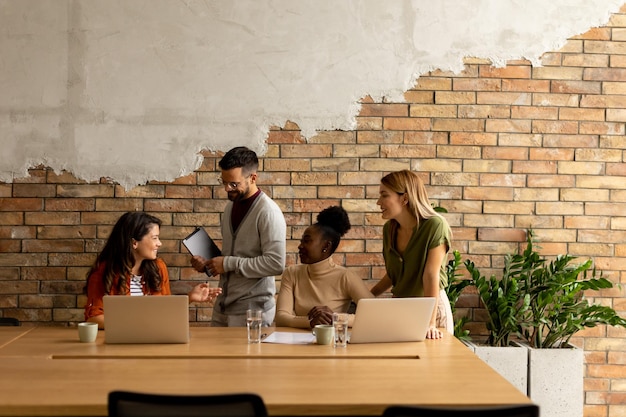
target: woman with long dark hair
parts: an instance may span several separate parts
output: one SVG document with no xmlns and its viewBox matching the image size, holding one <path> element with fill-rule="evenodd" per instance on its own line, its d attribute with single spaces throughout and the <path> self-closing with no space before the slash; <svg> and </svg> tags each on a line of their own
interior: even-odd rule
<svg viewBox="0 0 626 417">
<path fill-rule="evenodd" d="M 158 250 L 162 244 L 159 238 L 161 222 L 159 218 L 140 211 L 126 213 L 120 217 L 114 226 L 106 243 L 87 275 L 87 284 L 85 288 L 87 295 L 87 301 L 85 307 L 85 320 L 98 323 L 100 329 L 104 328 L 103 295 L 171 295 L 168 270 L 165 262 L 158 256 Z M 202 302 L 211 301 L 221 292 L 221 288 L 210 288 L 207 283 L 201 283 L 194 287 L 188 295 L 191 302 Z"/>
</svg>

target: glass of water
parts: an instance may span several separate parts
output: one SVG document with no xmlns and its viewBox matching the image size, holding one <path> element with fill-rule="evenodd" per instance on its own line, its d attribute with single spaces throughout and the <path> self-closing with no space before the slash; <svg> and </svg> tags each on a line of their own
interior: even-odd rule
<svg viewBox="0 0 626 417">
<path fill-rule="evenodd" d="M 262 310 L 258 309 L 248 309 L 247 312 L 247 331 L 248 343 L 260 343 L 261 339 L 262 315 Z"/>
<path fill-rule="evenodd" d="M 333 313 L 333 322 L 335 339 L 334 344 L 335 347 L 347 347 L 348 329 L 348 323 L 349 315 L 346 313 Z"/>
</svg>

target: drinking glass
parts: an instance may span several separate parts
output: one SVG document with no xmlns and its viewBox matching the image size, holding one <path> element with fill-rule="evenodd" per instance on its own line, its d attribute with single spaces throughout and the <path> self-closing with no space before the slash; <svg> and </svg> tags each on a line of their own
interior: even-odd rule
<svg viewBox="0 0 626 417">
<path fill-rule="evenodd" d="M 335 338 L 334 345 L 336 347 L 347 347 L 348 331 L 348 321 L 349 315 L 346 313 L 333 313 L 333 318 L 334 334 Z"/>
<path fill-rule="evenodd" d="M 247 331 L 248 343 L 260 343 L 261 339 L 262 315 L 262 310 L 258 309 L 247 309 Z"/>
</svg>

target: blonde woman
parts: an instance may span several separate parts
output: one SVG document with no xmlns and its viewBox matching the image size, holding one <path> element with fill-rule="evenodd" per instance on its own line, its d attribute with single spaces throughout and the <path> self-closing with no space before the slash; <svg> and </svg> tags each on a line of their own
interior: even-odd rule
<svg viewBox="0 0 626 417">
<path fill-rule="evenodd" d="M 383 254 L 387 274 L 370 290 L 376 297 L 390 288 L 394 297 L 434 297 L 437 301 L 426 337 L 435 339 L 441 338 L 442 334 L 438 328 L 445 328 L 448 332 L 453 333 L 453 322 L 451 309 L 445 290 L 447 283 L 446 267 L 447 255 L 451 245 L 451 231 L 447 221 L 432 208 L 423 183 L 416 173 L 406 170 L 390 173 L 382 178 L 377 203 L 381 209 L 383 219 L 387 220 L 383 228 Z"/>
</svg>

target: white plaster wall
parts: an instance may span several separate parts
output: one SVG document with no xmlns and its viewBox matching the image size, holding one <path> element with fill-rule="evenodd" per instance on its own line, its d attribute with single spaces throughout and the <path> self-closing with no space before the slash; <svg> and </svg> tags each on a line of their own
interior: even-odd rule
<svg viewBox="0 0 626 417">
<path fill-rule="evenodd" d="M 0 182 L 28 175 L 27 168 L 43 163 L 57 171 L 65 169 L 90 182 L 108 176 L 128 188 L 151 180 L 168 181 L 191 172 L 201 163 L 200 149 L 226 150 L 236 145 L 247 145 L 263 154 L 268 127 L 294 121 L 308 138 L 319 129 L 353 129 L 359 99 L 366 95 L 402 100 L 402 93 L 414 83 L 419 74 L 432 69 L 461 70 L 463 56 L 490 58 L 497 66 L 509 59 L 528 58 L 537 66 L 543 52 L 558 49 L 567 38 L 606 23 L 611 12 L 616 12 L 624 0 L 383 0 L 182 0 L 0 0 Z"/>
</svg>

